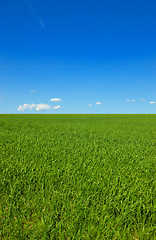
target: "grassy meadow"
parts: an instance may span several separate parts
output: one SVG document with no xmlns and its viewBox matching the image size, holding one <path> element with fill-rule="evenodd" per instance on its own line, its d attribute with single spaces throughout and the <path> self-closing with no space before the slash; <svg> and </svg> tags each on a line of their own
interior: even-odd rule
<svg viewBox="0 0 156 240">
<path fill-rule="evenodd" d="M 26 239 L 97 240 L 109 239 L 114 240 L 122 239 L 133 240 L 151 240 L 156 239 L 156 192 L 155 188 L 156 178 L 156 115 L 60 115 L 32 114 L 10 115 L 0 114 L 0 175 L 1 179 L 0 188 L 0 239 Z"/>
</svg>

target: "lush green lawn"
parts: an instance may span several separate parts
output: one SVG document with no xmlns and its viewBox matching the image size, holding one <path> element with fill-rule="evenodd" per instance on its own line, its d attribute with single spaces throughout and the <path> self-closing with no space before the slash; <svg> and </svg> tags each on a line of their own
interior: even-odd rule
<svg viewBox="0 0 156 240">
<path fill-rule="evenodd" d="M 156 194 L 155 187 L 156 165 L 156 115 L 4 115 L 0 114 L 0 169 L 1 175 L 0 194 L 0 239 L 82 239 L 115 239 L 132 239 L 137 240 L 156 239 Z"/>
</svg>

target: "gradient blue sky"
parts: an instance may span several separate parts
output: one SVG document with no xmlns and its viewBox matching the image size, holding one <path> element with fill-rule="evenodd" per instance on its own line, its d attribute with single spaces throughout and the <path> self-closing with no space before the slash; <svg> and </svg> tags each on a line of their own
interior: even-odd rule
<svg viewBox="0 0 156 240">
<path fill-rule="evenodd" d="M 156 0 L 133 0 L 129 1 L 113 0 L 106 1 L 102 0 L 57 1 L 47 0 L 2 0 L 0 3 L 0 20 L 1 24 L 0 31 L 0 113 L 156 113 Z"/>
</svg>

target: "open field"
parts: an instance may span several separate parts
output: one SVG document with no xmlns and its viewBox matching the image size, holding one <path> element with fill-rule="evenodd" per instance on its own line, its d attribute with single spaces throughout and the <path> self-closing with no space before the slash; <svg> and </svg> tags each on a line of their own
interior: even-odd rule
<svg viewBox="0 0 156 240">
<path fill-rule="evenodd" d="M 75 239 L 83 240 L 108 239 L 132 239 L 137 240 L 156 239 L 156 194 L 155 187 L 156 165 L 156 115 L 4 115 L 0 114 L 0 169 L 1 175 L 0 194 L 0 239 L 64 239 L 68 240 Z"/>
</svg>

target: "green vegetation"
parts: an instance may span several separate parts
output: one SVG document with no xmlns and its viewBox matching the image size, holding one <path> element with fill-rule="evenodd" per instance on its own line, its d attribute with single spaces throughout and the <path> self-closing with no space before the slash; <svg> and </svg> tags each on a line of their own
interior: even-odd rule
<svg viewBox="0 0 156 240">
<path fill-rule="evenodd" d="M 156 199 L 155 184 L 156 162 L 156 115 L 23 115 L 4 115 L 0 114 L 0 169 L 1 175 L 0 194 L 0 239 L 64 239 L 68 240 L 75 239 L 85 240 L 106 239 L 127 239 L 137 240 L 156 239 Z"/>
</svg>

